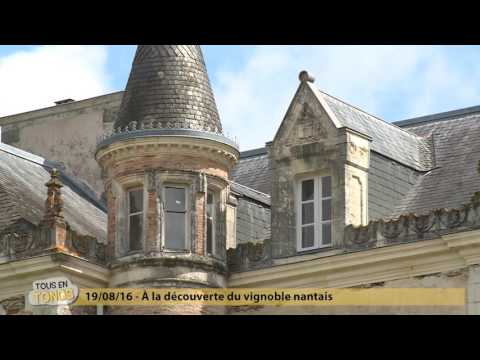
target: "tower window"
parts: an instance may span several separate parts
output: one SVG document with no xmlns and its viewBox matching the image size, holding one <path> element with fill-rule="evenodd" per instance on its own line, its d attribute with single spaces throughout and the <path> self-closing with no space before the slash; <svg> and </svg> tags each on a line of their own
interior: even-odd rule
<svg viewBox="0 0 480 360">
<path fill-rule="evenodd" d="M 134 189 L 129 191 L 128 192 L 128 229 L 127 233 L 129 234 L 129 250 L 134 251 L 141 250 L 142 246 L 143 228 L 143 189 Z"/>
<path fill-rule="evenodd" d="M 216 195 L 214 192 L 208 191 L 207 196 L 206 216 L 207 226 L 206 249 L 207 254 L 215 254 L 215 208 L 216 200 L 215 202 Z"/>
<path fill-rule="evenodd" d="M 178 250 L 183 250 L 187 249 L 187 210 L 186 197 L 187 189 L 184 187 L 177 187 L 167 186 L 165 189 L 165 213 L 166 217 L 165 232 L 165 246 L 167 249 Z"/>
<path fill-rule="evenodd" d="M 314 177 L 302 180 L 298 185 L 297 211 L 298 215 L 297 219 L 297 247 L 298 251 L 310 250 L 323 247 L 331 246 L 332 240 L 332 187 L 330 175 L 323 177 Z"/>
</svg>

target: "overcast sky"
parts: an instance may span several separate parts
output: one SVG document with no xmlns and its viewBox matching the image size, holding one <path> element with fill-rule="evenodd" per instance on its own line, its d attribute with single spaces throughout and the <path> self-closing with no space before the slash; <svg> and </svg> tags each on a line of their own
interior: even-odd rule
<svg viewBox="0 0 480 360">
<path fill-rule="evenodd" d="M 225 130 L 238 138 L 242 150 L 265 146 L 265 142 L 272 140 L 298 85 L 298 73 L 304 68 L 314 75 L 317 87 L 387 121 L 393 121 L 471 106 L 480 105 L 480 46 L 284 46 L 202 46 L 221 119 Z M 124 89 L 134 55 L 135 46 L 0 46 L 0 116 L 32 110 L 53 105 L 55 101 L 68 98 L 79 100 Z"/>
</svg>

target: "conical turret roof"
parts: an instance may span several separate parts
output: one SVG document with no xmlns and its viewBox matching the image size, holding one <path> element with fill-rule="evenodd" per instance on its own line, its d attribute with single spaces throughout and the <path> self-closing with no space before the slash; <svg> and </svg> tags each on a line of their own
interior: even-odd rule
<svg viewBox="0 0 480 360">
<path fill-rule="evenodd" d="M 115 129 L 122 129 L 133 124 L 136 129 L 187 129 L 222 134 L 222 128 L 217 109 L 200 46 L 196 45 L 139 45 L 137 49 L 119 113 L 114 126 Z"/>
</svg>

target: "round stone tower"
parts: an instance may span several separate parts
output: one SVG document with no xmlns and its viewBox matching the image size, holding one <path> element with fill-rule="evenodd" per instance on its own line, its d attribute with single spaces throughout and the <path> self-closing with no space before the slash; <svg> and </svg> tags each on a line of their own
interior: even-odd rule
<svg viewBox="0 0 480 360">
<path fill-rule="evenodd" d="M 189 45 L 138 45 L 121 106 L 112 134 L 99 143 L 96 153 L 96 159 L 104 171 L 108 214 L 108 250 L 112 274 L 110 287 L 226 287 L 226 206 L 229 188 L 229 172 L 239 158 L 238 146 L 224 135 L 200 47 Z M 142 307 L 133 308 L 111 307 L 111 313 L 134 312 L 154 313 L 173 312 L 202 312 L 199 308 L 179 309 L 154 309 Z"/>
</svg>

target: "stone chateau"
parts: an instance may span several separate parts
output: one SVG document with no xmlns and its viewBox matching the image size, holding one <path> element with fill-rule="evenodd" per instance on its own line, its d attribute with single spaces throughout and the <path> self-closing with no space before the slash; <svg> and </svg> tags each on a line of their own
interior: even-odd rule
<svg viewBox="0 0 480 360">
<path fill-rule="evenodd" d="M 480 159 L 480 106 L 391 123 L 387 122 L 320 90 L 308 72 L 300 72 L 298 89 L 274 138 L 263 148 L 240 152 L 237 143 L 224 134 L 200 47 L 187 45 L 142 45 L 137 48 L 126 90 L 80 101 L 64 100 L 51 107 L 0 118 L 0 314 L 310 314 L 419 313 L 480 314 L 480 195 L 480 176 L 476 169 Z M 303 306 L 234 308 L 182 306 L 166 308 L 124 307 L 31 306 L 26 298 L 35 280 L 64 275 L 79 287 L 223 287 L 260 288 L 425 287 L 466 289 L 466 303 L 460 307 L 327 307 Z"/>
</svg>

